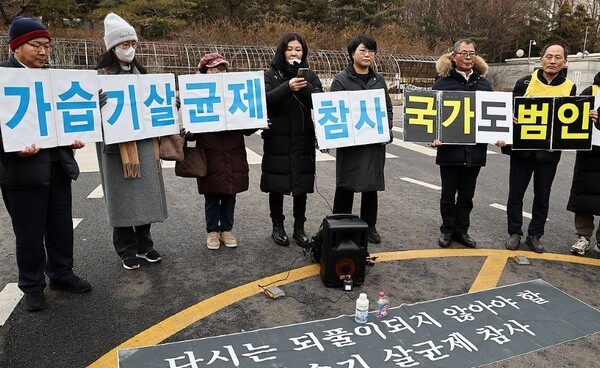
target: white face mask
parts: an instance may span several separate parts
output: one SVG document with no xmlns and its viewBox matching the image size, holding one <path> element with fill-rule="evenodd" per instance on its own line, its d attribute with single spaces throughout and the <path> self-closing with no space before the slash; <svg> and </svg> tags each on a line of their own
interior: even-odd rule
<svg viewBox="0 0 600 368">
<path fill-rule="evenodd" d="M 129 63 L 134 59 L 135 55 L 135 50 L 132 46 L 127 49 L 123 49 L 119 47 L 114 47 L 114 51 L 118 59 L 121 61 Z"/>
</svg>

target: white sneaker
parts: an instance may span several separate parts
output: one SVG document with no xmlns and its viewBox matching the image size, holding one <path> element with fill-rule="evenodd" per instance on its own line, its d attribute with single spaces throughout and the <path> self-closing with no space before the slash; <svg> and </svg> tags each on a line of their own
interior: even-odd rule
<svg viewBox="0 0 600 368">
<path fill-rule="evenodd" d="M 220 241 L 218 232 L 209 232 L 207 236 L 207 240 L 206 242 L 208 249 L 215 250 L 219 249 L 221 244 Z"/>
<path fill-rule="evenodd" d="M 237 240 L 230 231 L 224 231 L 220 233 L 220 239 L 226 247 L 233 248 L 237 247 Z"/>
<path fill-rule="evenodd" d="M 590 243 L 584 236 L 580 236 L 576 243 L 572 245 L 570 249 L 571 253 L 583 256 L 590 247 Z M 596 247 L 598 247 L 597 244 Z"/>
</svg>

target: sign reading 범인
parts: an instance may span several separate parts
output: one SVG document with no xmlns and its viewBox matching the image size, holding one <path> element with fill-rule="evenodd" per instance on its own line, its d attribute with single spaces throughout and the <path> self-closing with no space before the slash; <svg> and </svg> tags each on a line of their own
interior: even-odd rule
<svg viewBox="0 0 600 368">
<path fill-rule="evenodd" d="M 19 151 L 32 144 L 42 148 L 71 145 L 76 139 L 86 142 L 96 142 L 102 140 L 101 122 L 98 98 L 98 81 L 95 71 L 43 69 L 0 68 L 0 125 L 5 153 Z"/>
<path fill-rule="evenodd" d="M 179 82 L 181 105 L 181 112 L 184 128 L 188 131 L 194 133 L 217 132 L 217 131 L 268 128 L 266 105 L 266 97 L 263 72 L 238 72 L 232 73 L 182 75 L 178 77 Z"/>
<path fill-rule="evenodd" d="M 388 142 L 390 139 L 387 107 L 384 89 L 353 91 L 341 91 L 312 94 L 314 117 L 314 123 L 317 140 L 320 149 L 334 148 Z"/>
<path fill-rule="evenodd" d="M 565 150 L 590 150 L 592 143 L 592 132 L 594 128 L 589 115 L 594 105 L 594 96 L 571 96 L 569 97 L 520 97 L 515 99 L 515 116 L 517 120 L 513 140 L 513 149 L 542 149 Z"/>
</svg>

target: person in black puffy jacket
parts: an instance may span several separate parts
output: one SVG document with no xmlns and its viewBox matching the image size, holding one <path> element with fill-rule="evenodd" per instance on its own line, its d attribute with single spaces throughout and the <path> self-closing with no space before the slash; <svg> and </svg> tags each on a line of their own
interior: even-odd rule
<svg viewBox="0 0 600 368">
<path fill-rule="evenodd" d="M 593 146 L 591 151 L 578 151 L 576 157 L 574 168 L 572 185 L 569 200 L 567 206 L 567 210 L 574 212 L 574 224 L 578 238 L 574 244 L 570 248 L 571 253 L 578 255 L 585 255 L 586 251 L 590 248 L 590 241 L 595 229 L 594 221 L 596 216 L 600 215 L 600 146 Z M 593 85 L 583 90 L 581 96 L 588 96 L 592 95 L 597 96 L 600 91 L 600 72 L 595 75 Z M 596 243 L 594 250 L 600 254 L 600 227 L 595 231 Z M 596 129 L 600 129 L 598 122 L 596 122 Z"/>
<path fill-rule="evenodd" d="M 293 236 L 299 246 L 308 246 L 309 240 L 304 229 L 307 194 L 314 192 L 315 168 L 315 132 L 311 115 L 312 103 L 311 94 L 317 92 L 322 92 L 322 85 L 316 73 L 310 69 L 306 78 L 297 77 L 299 68 L 308 68 L 307 56 L 308 49 L 304 38 L 295 32 L 284 35 L 277 48 L 270 69 L 265 72 L 265 85 L 268 116 L 270 121 L 270 128 L 262 131 L 263 145 L 263 155 L 260 187 L 263 192 L 269 193 L 269 208 L 273 226 L 272 237 L 276 244 L 283 246 L 289 245 L 289 240 L 284 228 L 283 196 L 291 194 L 293 198 L 294 231 Z"/>
</svg>

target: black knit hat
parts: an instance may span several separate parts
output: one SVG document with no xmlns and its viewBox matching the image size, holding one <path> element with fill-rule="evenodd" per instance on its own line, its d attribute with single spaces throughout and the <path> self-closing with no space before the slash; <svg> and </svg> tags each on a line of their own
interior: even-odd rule
<svg viewBox="0 0 600 368">
<path fill-rule="evenodd" d="M 35 19 L 30 17 L 19 16 L 14 19 L 11 24 L 9 30 L 9 45 L 11 50 L 13 51 L 23 44 L 33 39 L 43 37 L 51 40 L 50 34 L 44 25 Z"/>
</svg>

